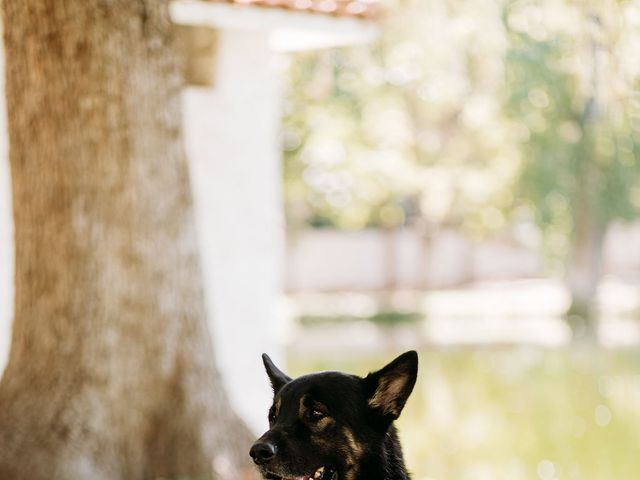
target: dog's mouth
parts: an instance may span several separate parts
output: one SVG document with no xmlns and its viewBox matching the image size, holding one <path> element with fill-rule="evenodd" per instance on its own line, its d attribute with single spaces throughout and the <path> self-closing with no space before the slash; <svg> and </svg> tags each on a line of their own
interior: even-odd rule
<svg viewBox="0 0 640 480">
<path fill-rule="evenodd" d="M 290 477 L 282 477 L 271 474 L 268 475 L 267 478 L 273 480 L 338 480 L 338 476 L 337 472 L 333 467 L 327 466 L 321 466 L 314 471 L 311 475 Z"/>
</svg>

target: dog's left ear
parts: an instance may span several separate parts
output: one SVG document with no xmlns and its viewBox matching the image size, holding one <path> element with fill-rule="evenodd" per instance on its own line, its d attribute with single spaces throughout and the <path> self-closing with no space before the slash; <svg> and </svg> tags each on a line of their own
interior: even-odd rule
<svg viewBox="0 0 640 480">
<path fill-rule="evenodd" d="M 264 366 L 271 383 L 274 394 L 278 392 L 285 384 L 291 381 L 291 378 L 285 374 L 285 373 L 278 369 L 267 354 L 263 353 L 262 358 Z"/>
<path fill-rule="evenodd" d="M 418 354 L 414 351 L 408 351 L 397 358 L 381 369 L 368 375 L 363 380 L 368 406 L 383 417 L 392 421 L 398 418 L 405 404 L 415 385 L 418 367 Z"/>
</svg>

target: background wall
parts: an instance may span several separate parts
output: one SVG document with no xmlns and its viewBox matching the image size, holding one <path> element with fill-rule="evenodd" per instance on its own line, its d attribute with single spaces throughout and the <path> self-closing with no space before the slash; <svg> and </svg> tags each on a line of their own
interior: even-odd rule
<svg viewBox="0 0 640 480">
<path fill-rule="evenodd" d="M 286 291 L 293 293 L 312 291 L 361 291 L 399 288 L 412 289 L 453 287 L 470 282 L 544 277 L 546 273 L 538 250 L 505 236 L 474 242 L 460 230 L 443 229 L 426 241 L 416 230 L 408 228 L 393 230 L 372 229 L 356 231 L 325 229 L 289 232 L 286 254 Z M 604 249 L 604 273 L 633 277 L 640 269 L 640 250 L 628 249 L 628 245 L 640 245 L 640 222 L 630 225 L 616 224 L 608 231 Z"/>
</svg>

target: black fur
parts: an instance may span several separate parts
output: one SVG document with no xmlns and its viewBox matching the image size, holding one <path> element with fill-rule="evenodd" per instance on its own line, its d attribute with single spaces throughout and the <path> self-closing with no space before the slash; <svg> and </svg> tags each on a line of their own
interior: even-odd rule
<svg viewBox="0 0 640 480">
<path fill-rule="evenodd" d="M 393 422 L 400 414 L 414 386 L 417 374 L 418 360 L 416 352 L 408 351 L 386 366 L 364 378 L 339 372 L 321 372 L 292 379 L 278 369 L 267 355 L 263 355 L 263 361 L 274 391 L 274 399 L 269 414 L 270 429 L 255 442 L 250 453 L 264 478 L 275 480 L 310 479 L 320 466 L 325 468 L 316 478 L 323 480 L 405 480 L 410 479 L 405 467 L 401 448 Z"/>
</svg>

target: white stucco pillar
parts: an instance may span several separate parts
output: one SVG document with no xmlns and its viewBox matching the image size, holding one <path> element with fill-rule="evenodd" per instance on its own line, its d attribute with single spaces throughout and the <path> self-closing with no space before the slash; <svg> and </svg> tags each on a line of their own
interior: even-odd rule
<svg viewBox="0 0 640 480">
<path fill-rule="evenodd" d="M 8 156 L 8 142 L 6 109 L 4 63 L 4 49 L 0 43 L 0 377 L 4 369 L 8 356 L 11 334 L 11 326 L 13 310 L 14 280 L 13 276 L 14 268 L 14 255 L 13 222 L 11 203 L 10 174 Z M 0 39 L 3 31 L 0 27 Z"/>
<path fill-rule="evenodd" d="M 218 37 L 214 85 L 210 87 L 187 87 L 183 96 L 186 150 L 190 160 L 206 288 L 206 294 L 218 365 L 233 403 L 238 411 L 257 432 L 266 429 L 266 414 L 271 395 L 260 357 L 261 352 L 268 352 L 275 360 L 280 358 L 276 335 L 277 308 L 281 289 L 281 271 L 284 231 L 281 194 L 281 176 L 279 134 L 281 98 L 267 32 L 240 30 L 221 30 Z"/>
</svg>

